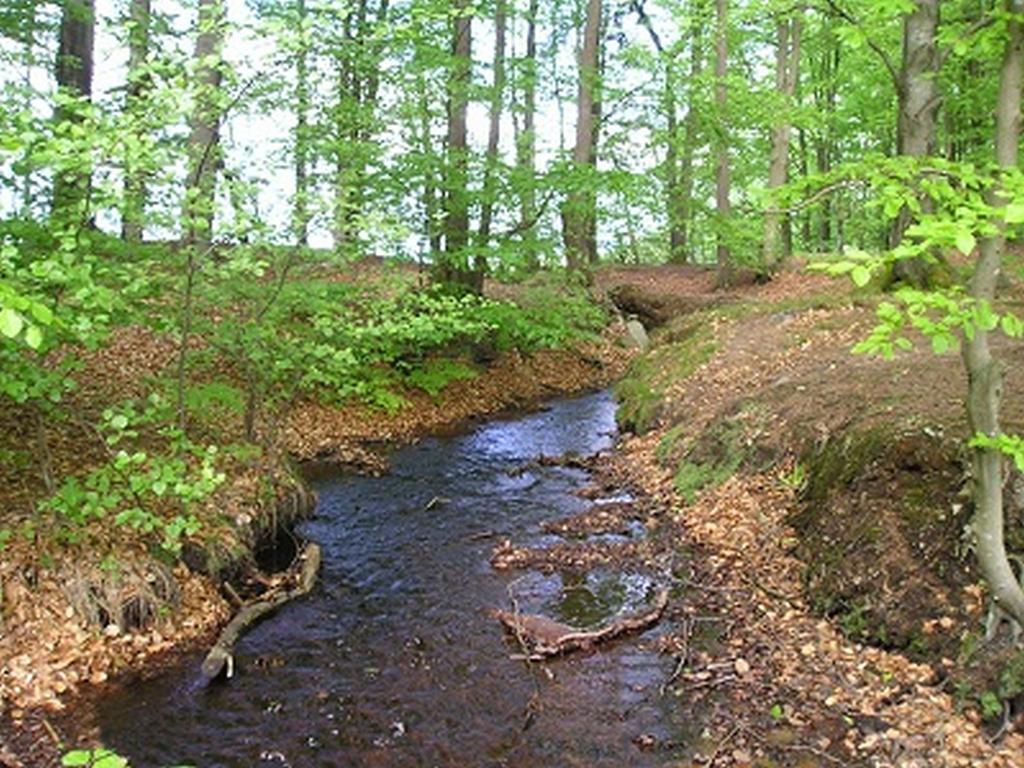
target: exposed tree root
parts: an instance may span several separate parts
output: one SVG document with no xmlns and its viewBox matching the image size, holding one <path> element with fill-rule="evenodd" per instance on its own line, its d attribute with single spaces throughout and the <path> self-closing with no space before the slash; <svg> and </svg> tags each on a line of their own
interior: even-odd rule
<svg viewBox="0 0 1024 768">
<path fill-rule="evenodd" d="M 228 678 L 232 677 L 234 670 L 233 649 L 241 634 L 257 621 L 286 603 L 304 595 L 312 590 L 321 564 L 321 549 L 316 543 L 307 543 L 298 557 L 293 567 L 297 573 L 293 583 L 297 585 L 289 589 L 279 588 L 261 596 L 256 600 L 245 604 L 223 630 L 218 639 L 207 655 L 202 665 L 202 675 L 207 682 L 214 680 L 224 672 Z"/>
<path fill-rule="evenodd" d="M 590 649 L 597 644 L 608 641 L 627 633 L 645 630 L 659 621 L 668 603 L 668 589 L 661 589 L 649 610 L 639 614 L 620 618 L 595 630 L 582 630 L 560 623 L 539 615 L 497 610 L 491 612 L 494 618 L 501 622 L 506 629 L 518 638 L 525 652 L 512 658 L 533 661 L 541 661 L 578 650 Z"/>
</svg>

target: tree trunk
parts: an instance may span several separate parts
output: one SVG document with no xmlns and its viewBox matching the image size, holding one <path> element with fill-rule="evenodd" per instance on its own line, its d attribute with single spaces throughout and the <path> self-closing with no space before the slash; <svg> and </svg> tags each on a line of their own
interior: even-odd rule
<svg viewBox="0 0 1024 768">
<path fill-rule="evenodd" d="M 444 253 L 438 266 L 438 277 L 441 282 L 460 286 L 478 292 L 482 287 L 482 275 L 476 275 L 469 262 L 469 231 L 468 140 L 467 119 L 472 62 L 472 6 L 469 0 L 455 0 L 453 7 L 456 12 L 453 28 L 451 68 L 449 82 L 448 105 L 447 155 L 445 181 Z"/>
<path fill-rule="evenodd" d="M 897 153 L 902 156 L 919 158 L 934 155 L 936 148 L 936 121 L 940 100 L 938 85 L 940 58 L 937 42 L 939 18 L 939 0 L 916 0 L 915 10 L 904 18 L 902 60 L 898 84 Z M 910 259 L 896 262 L 893 276 L 917 286 L 927 285 L 929 281 L 929 267 L 922 259 Z M 912 213 L 905 207 L 896 218 L 890 234 L 890 247 L 898 246 L 912 221 Z M 924 195 L 920 201 L 925 212 L 931 208 L 931 201 Z"/>
<path fill-rule="evenodd" d="M 310 216 L 309 211 L 310 196 L 309 191 L 309 175 L 308 171 L 310 143 L 309 128 L 309 117 L 310 97 L 308 79 L 308 37 L 307 22 L 308 16 L 306 0 L 296 0 L 296 16 L 300 38 L 295 61 L 296 86 L 295 95 L 296 123 L 294 139 L 294 157 L 295 195 L 293 205 L 293 226 L 296 243 L 303 247 L 308 245 Z"/>
<path fill-rule="evenodd" d="M 692 199 L 694 183 L 693 159 L 696 148 L 698 131 L 697 88 L 703 70 L 705 57 L 704 33 L 705 25 L 706 0 L 694 0 L 690 30 L 690 44 L 691 52 L 688 95 L 689 101 L 685 118 L 682 151 L 679 163 L 679 196 L 677 202 L 680 209 L 677 222 L 679 242 L 678 251 L 682 253 L 685 260 L 696 261 L 696 255 L 692 242 L 690 231 L 693 215 Z"/>
<path fill-rule="evenodd" d="M 633 3 L 640 21 L 645 28 L 665 68 L 661 105 L 666 121 L 666 153 L 663 170 L 666 212 L 669 229 L 669 263 L 686 263 L 685 232 L 686 201 L 682 197 L 679 165 L 680 143 L 676 94 L 675 51 L 667 51 L 649 16 L 645 12 L 642 1 Z"/>
<path fill-rule="evenodd" d="M 94 57 L 95 13 L 93 0 L 64 0 L 61 19 L 55 72 L 58 88 L 68 95 L 89 99 L 92 93 Z M 87 204 L 92 182 L 91 168 L 83 164 L 78 167 L 59 171 L 54 178 L 52 209 L 53 215 L 69 217 L 84 225 L 88 218 L 88 212 L 80 209 Z M 75 111 L 58 107 L 54 116 L 57 122 L 75 121 L 79 119 Z"/>
<path fill-rule="evenodd" d="M 131 0 L 129 11 L 129 55 L 126 111 L 137 120 L 141 120 L 149 78 L 145 70 L 149 54 L 150 20 L 151 15 L 150 0 Z M 129 157 L 125 167 L 124 196 L 124 205 L 122 213 L 122 238 L 128 242 L 141 242 L 143 234 L 147 192 L 144 170 L 132 166 L 139 158 Z"/>
<path fill-rule="evenodd" d="M 537 63 L 537 18 L 539 11 L 539 0 L 530 0 L 528 8 L 523 96 L 523 128 L 517 142 L 517 163 L 521 174 L 520 211 L 519 227 L 524 237 L 526 251 L 525 258 L 529 268 L 536 269 L 539 265 L 535 244 L 535 236 L 537 212 L 535 177 L 536 173 L 536 113 L 538 68 Z"/>
<path fill-rule="evenodd" d="M 789 115 L 794 97 L 799 64 L 801 21 L 798 16 L 779 20 L 778 28 L 776 85 L 782 107 L 779 120 L 772 129 L 772 146 L 769 170 L 768 190 L 778 189 L 787 182 L 791 126 Z M 789 256 L 783 231 L 784 218 L 782 214 L 768 213 L 764 219 L 763 266 L 768 273 L 776 271 L 782 260 Z"/>
<path fill-rule="evenodd" d="M 432 258 L 436 261 L 443 259 L 441 230 L 438 225 L 439 204 L 437 190 L 434 180 L 436 175 L 432 167 L 424 169 L 422 204 L 424 213 L 424 233 L 427 237 Z M 435 155 L 431 139 L 431 116 L 429 106 L 429 97 L 425 78 L 419 73 L 416 80 L 418 100 L 419 124 L 419 151 L 424 165 Z"/>
<path fill-rule="evenodd" d="M 730 187 L 729 141 L 727 110 L 728 22 L 728 0 L 716 0 L 715 87 L 716 116 L 718 121 L 715 154 L 716 158 L 716 212 L 718 226 L 716 256 L 718 288 L 727 287 L 732 281 L 732 257 L 724 230 L 731 216 Z"/>
<path fill-rule="evenodd" d="M 358 214 L 359 158 L 362 151 L 360 123 L 364 96 L 364 75 L 367 69 L 360 48 L 365 31 L 367 14 L 367 0 L 359 0 L 356 6 L 349 8 L 345 16 L 343 30 L 344 46 L 339 62 L 338 103 L 335 124 L 335 163 L 333 225 L 333 240 L 335 249 L 340 250 L 351 244 L 355 238 L 353 224 Z"/>
<path fill-rule="evenodd" d="M 491 234 L 494 205 L 494 198 L 496 193 L 494 177 L 499 158 L 500 131 L 505 81 L 505 56 L 507 17 L 506 0 L 497 0 L 495 11 L 495 44 L 493 66 L 493 80 L 485 176 L 483 186 L 483 201 L 479 231 L 479 243 L 478 260 L 475 265 L 476 270 L 486 273 L 486 265 L 484 254 L 489 244 Z"/>
<path fill-rule="evenodd" d="M 1004 538 L 1003 481 L 1003 458 L 998 450 L 991 448 L 974 448 L 973 457 L 975 515 L 973 521 L 978 562 L 988 584 L 995 604 L 1024 626 L 1024 592 L 1007 556 Z M 1001 433 L 999 416 L 1002 394 L 1002 368 L 992 355 L 988 331 L 978 327 L 964 345 L 964 361 L 968 376 L 967 415 L 972 433 L 995 437 Z M 1000 77 L 1000 89 L 996 110 L 996 158 L 999 166 L 1006 169 L 1017 169 L 1021 114 L 1021 92 L 1024 69 L 1024 27 L 1018 15 L 1008 21 L 1008 36 Z M 970 285 L 970 294 L 977 302 L 990 303 L 994 297 L 1005 244 L 1005 231 L 1001 226 L 999 234 L 982 239 L 979 256 Z M 1023 0 L 1007 0 L 1007 10 L 1019 14 L 1024 11 Z M 999 193 L 994 191 L 990 202 L 997 206 L 1006 204 Z"/>
<path fill-rule="evenodd" d="M 838 86 L 838 76 L 841 54 L 840 42 L 830 27 L 826 30 L 826 43 L 819 62 L 819 69 L 813 94 L 815 105 L 819 111 L 825 118 L 823 128 L 815 135 L 814 148 L 816 171 L 820 174 L 826 174 L 832 169 L 835 151 L 834 124 Z M 820 204 L 817 232 L 817 250 L 822 253 L 831 250 L 833 242 L 833 228 L 834 208 L 831 196 L 826 196 Z"/>
<path fill-rule="evenodd" d="M 602 23 L 602 0 L 587 0 L 583 42 L 579 53 L 576 140 L 573 156 L 574 166 L 578 169 L 592 167 L 596 158 L 596 117 L 598 106 L 600 32 Z M 562 210 L 563 236 L 567 265 L 571 270 L 597 260 L 597 246 L 595 234 L 596 218 L 596 195 L 592 185 L 576 183 L 567 197 Z"/>
<path fill-rule="evenodd" d="M 197 63 L 195 108 L 190 120 L 190 133 L 188 139 L 188 176 L 183 214 L 184 242 L 201 250 L 209 248 L 212 238 L 217 174 L 221 162 L 219 135 L 221 112 L 219 91 L 222 78 L 220 56 L 223 47 L 224 27 L 224 8 L 222 0 L 199 0 L 198 33 L 194 59 Z"/>
</svg>

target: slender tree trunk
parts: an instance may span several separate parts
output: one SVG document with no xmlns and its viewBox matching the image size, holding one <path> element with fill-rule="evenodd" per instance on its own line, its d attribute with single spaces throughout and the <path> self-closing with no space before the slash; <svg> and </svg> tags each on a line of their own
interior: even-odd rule
<svg viewBox="0 0 1024 768">
<path fill-rule="evenodd" d="M 221 163 L 219 133 L 221 114 L 221 100 L 220 87 L 222 77 L 220 59 L 224 38 L 224 6 L 222 0 L 199 0 L 198 32 L 194 58 L 197 63 L 195 108 L 190 120 L 190 133 L 188 139 L 188 176 L 183 216 L 184 242 L 201 250 L 208 248 L 211 242 L 214 218 L 217 173 Z"/>
<path fill-rule="evenodd" d="M 366 24 L 367 0 L 359 0 L 355 7 L 347 7 L 343 25 L 343 47 L 339 59 L 338 101 L 335 122 L 335 167 L 332 235 L 335 249 L 341 250 L 353 244 L 355 237 L 353 224 L 358 215 L 359 206 L 357 201 L 360 155 L 362 151 L 360 126 L 366 66 L 361 47 Z"/>
<path fill-rule="evenodd" d="M 715 98 L 718 122 L 715 154 L 716 158 L 716 211 L 718 228 L 716 253 L 717 281 L 719 287 L 727 287 L 732 282 L 732 258 L 725 231 L 731 215 L 730 187 L 729 138 L 727 110 L 728 38 L 728 0 L 716 0 L 715 87 Z"/>
<path fill-rule="evenodd" d="M 602 0 L 587 0 L 583 41 L 579 55 L 578 66 L 579 76 L 577 108 L 576 141 L 573 156 L 574 166 L 579 169 L 592 166 L 595 159 L 596 113 L 599 67 L 600 32 L 602 24 Z M 596 194 L 590 184 L 577 184 L 568 195 L 562 209 L 563 237 L 567 264 L 570 269 L 575 269 L 597 260 L 597 246 L 594 230 L 596 223 Z"/>
<path fill-rule="evenodd" d="M 686 261 L 696 261 L 697 255 L 693 246 L 690 230 L 693 218 L 693 205 L 692 201 L 694 182 L 693 160 L 697 145 L 698 123 L 698 112 L 697 104 L 698 86 L 703 72 L 705 57 L 705 28 L 706 0 L 694 0 L 690 28 L 690 64 L 687 113 L 684 122 L 684 132 L 679 174 L 679 196 L 677 202 L 680 208 L 678 222 L 679 250 Z"/>
<path fill-rule="evenodd" d="M 537 18 L 539 11 L 539 0 L 530 0 L 527 19 L 526 46 L 524 65 L 523 108 L 523 128 L 517 142 L 517 161 L 521 175 L 520 210 L 520 224 L 526 248 L 526 261 L 529 268 L 536 269 L 539 265 L 535 246 L 536 216 L 536 188 L 535 184 L 536 164 L 536 113 L 538 68 L 537 61 Z"/>
<path fill-rule="evenodd" d="M 916 0 L 915 10 L 904 18 L 902 62 L 898 85 L 897 151 L 900 156 L 920 158 L 936 154 L 937 116 L 941 100 L 938 88 L 940 58 L 937 42 L 939 19 L 939 0 Z M 898 261 L 894 266 L 894 277 L 922 287 L 929 282 L 929 267 L 921 258 Z M 903 208 L 894 223 L 890 235 L 890 246 L 894 247 L 900 243 L 913 218 L 909 208 Z M 931 200 L 924 195 L 920 201 L 925 212 L 931 208 Z"/>
<path fill-rule="evenodd" d="M 145 70 L 149 54 L 150 20 L 151 13 L 150 0 L 131 0 L 129 8 L 129 57 L 126 111 L 137 120 L 141 119 L 149 78 Z M 124 206 L 122 214 L 122 238 L 129 242 L 140 242 L 143 237 L 144 222 L 147 199 L 146 179 L 144 170 L 131 166 L 140 159 L 130 157 L 125 169 L 124 196 Z"/>
<path fill-rule="evenodd" d="M 778 189 L 787 182 L 791 128 L 790 113 L 794 96 L 799 65 L 801 21 L 798 16 L 781 19 L 778 24 L 776 87 L 781 98 L 782 110 L 778 121 L 772 129 L 772 146 L 768 182 L 768 190 Z M 783 259 L 789 256 L 783 230 L 785 218 L 782 214 L 769 213 L 765 217 L 764 227 L 763 260 L 764 268 L 770 273 L 775 271 Z"/>
<path fill-rule="evenodd" d="M 832 168 L 835 151 L 834 128 L 834 119 L 838 89 L 838 76 L 841 53 L 839 41 L 831 28 L 827 28 L 825 49 L 821 56 L 817 83 L 813 94 L 816 107 L 825 118 L 823 126 L 814 139 L 814 150 L 816 170 L 819 174 L 827 174 Z M 820 205 L 817 232 L 817 250 L 822 253 L 832 249 L 834 211 L 831 196 L 826 196 Z"/>
<path fill-rule="evenodd" d="M 809 163 L 808 159 L 809 151 L 807 139 L 807 131 L 802 127 L 798 129 L 798 142 L 800 154 L 800 169 L 801 175 L 806 179 L 809 175 Z M 803 242 L 803 247 L 808 250 L 812 248 L 812 211 L 807 209 L 801 217 L 800 224 L 801 237 Z"/>
<path fill-rule="evenodd" d="M 497 0 L 495 12 L 495 44 L 493 66 L 493 80 L 485 175 L 483 187 L 483 201 L 479 231 L 480 250 L 475 268 L 479 271 L 484 271 L 486 264 L 482 256 L 489 244 L 493 217 L 495 190 L 495 175 L 499 158 L 500 132 L 505 81 L 505 58 L 507 17 L 506 0 Z"/>
<path fill-rule="evenodd" d="M 298 24 L 299 44 L 296 52 L 295 69 L 296 80 L 295 99 L 296 121 L 294 140 L 294 157 L 295 195 L 293 205 L 293 225 L 296 242 L 300 246 L 308 246 L 310 217 L 309 210 L 310 197 L 309 182 L 309 157 L 310 151 L 309 118 L 310 98 L 308 78 L 308 14 L 306 0 L 296 0 L 296 17 Z"/>
<path fill-rule="evenodd" d="M 95 22 L 94 0 L 65 0 L 61 19 L 55 72 L 58 88 L 68 95 L 89 99 L 92 93 Z M 88 218 L 88 213 L 79 209 L 87 203 L 91 190 L 91 169 L 84 164 L 69 170 L 61 170 L 55 175 L 53 188 L 52 211 L 53 215 L 69 217 L 83 226 Z M 57 122 L 75 121 L 79 119 L 75 112 L 58 107 L 55 114 Z"/>
<path fill-rule="evenodd" d="M 995 604 L 1012 616 L 1019 625 L 1024 626 L 1024 591 L 1008 559 L 1004 538 L 1003 481 L 1003 458 L 998 450 L 991 448 L 974 448 L 973 456 L 975 516 L 973 522 L 978 561 L 992 594 Z M 972 433 L 995 437 L 1001 433 L 999 416 L 1002 394 L 1002 366 L 993 356 L 988 332 L 979 326 L 965 342 L 963 354 L 968 376 L 967 414 Z M 999 96 L 996 108 L 996 157 L 999 167 L 1016 170 L 1018 164 L 1021 112 L 1021 92 L 1024 70 L 1024 26 L 1019 15 L 1008 21 L 1008 36 L 1001 70 Z M 991 303 L 994 298 L 1005 242 L 1005 230 L 1001 227 L 998 234 L 982 240 L 979 256 L 970 285 L 971 296 L 978 302 Z M 1007 0 L 1006 9 L 1017 14 L 1024 12 L 1023 0 Z M 995 190 L 990 201 L 997 206 L 1007 203 Z"/>
<path fill-rule="evenodd" d="M 455 0 L 453 6 L 457 13 L 453 27 L 451 71 L 449 81 L 448 108 L 447 155 L 445 179 L 444 255 L 439 264 L 438 277 L 442 283 L 456 284 L 479 292 L 482 276 L 475 275 L 469 263 L 469 231 L 468 136 L 467 121 L 472 62 L 472 6 L 468 0 Z"/>
<path fill-rule="evenodd" d="M 633 4 L 641 23 L 645 27 L 665 69 L 661 105 L 666 121 L 666 153 L 663 170 L 666 212 L 669 228 L 669 263 L 686 263 L 685 238 L 685 224 L 686 204 L 682 197 L 680 186 L 680 169 L 679 165 L 680 145 L 678 110 L 676 96 L 676 82 L 675 51 L 666 51 L 660 36 L 655 29 L 641 2 L 637 1 Z"/>
<path fill-rule="evenodd" d="M 424 232 L 428 240 L 432 257 L 436 262 L 442 259 L 442 235 L 438 220 L 439 208 L 437 187 L 434 182 L 436 175 L 433 168 L 426 168 L 424 175 L 422 201 L 425 221 Z M 418 110 L 419 116 L 419 150 L 423 163 L 428 163 L 435 155 L 431 138 L 431 121 L 429 103 L 429 97 L 425 78 L 420 73 L 417 77 Z"/>
<path fill-rule="evenodd" d="M 25 33 L 24 46 L 24 65 L 22 77 L 23 87 L 23 98 L 22 109 L 30 114 L 33 104 L 32 74 L 34 62 L 36 13 L 34 5 L 29 12 L 28 22 L 29 28 Z M 32 207 L 34 194 L 33 173 L 30 165 L 26 163 L 22 176 L 22 217 L 28 219 L 32 217 Z"/>
</svg>

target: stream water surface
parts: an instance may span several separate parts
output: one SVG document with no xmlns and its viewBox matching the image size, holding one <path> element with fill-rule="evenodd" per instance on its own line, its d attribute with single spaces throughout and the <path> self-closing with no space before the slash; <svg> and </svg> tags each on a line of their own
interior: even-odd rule
<svg viewBox="0 0 1024 768">
<path fill-rule="evenodd" d="M 641 751 L 634 740 L 644 734 L 663 744 L 678 739 L 687 726 L 679 700 L 658 695 L 673 662 L 644 649 L 653 633 L 538 666 L 509 659 L 516 649 L 485 609 L 508 606 L 513 593 L 523 611 L 538 611 L 577 626 L 595 626 L 618 612 L 632 610 L 650 598 L 651 584 L 644 575 L 594 571 L 587 573 L 495 573 L 488 555 L 498 538 L 541 544 L 560 540 L 542 533 L 540 522 L 581 512 L 591 504 L 573 493 L 589 480 L 585 471 L 529 464 L 540 455 L 589 454 L 612 446 L 614 404 L 607 392 L 554 403 L 544 411 L 487 424 L 465 435 L 427 440 L 394 453 L 391 473 L 382 477 L 337 476 L 316 481 L 319 502 L 314 518 L 300 526 L 302 535 L 321 544 L 324 556 L 320 582 L 311 596 L 289 605 L 247 634 L 236 647 L 237 673 L 232 680 L 203 689 L 197 685 L 199 660 L 158 678 L 127 687 L 102 702 L 98 713 L 103 742 L 131 759 L 133 765 L 258 766 L 627 766 L 663 765 L 672 758 L 669 750 Z"/>
</svg>

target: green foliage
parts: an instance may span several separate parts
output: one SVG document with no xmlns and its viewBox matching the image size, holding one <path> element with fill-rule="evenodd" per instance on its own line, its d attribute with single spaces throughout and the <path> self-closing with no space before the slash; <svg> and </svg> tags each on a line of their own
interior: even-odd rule
<svg viewBox="0 0 1024 768">
<path fill-rule="evenodd" d="M 92 749 L 80 749 L 72 750 L 64 754 L 61 759 L 61 765 L 65 768 L 130 768 L 129 761 L 114 751 L 103 747 Z M 190 766 L 178 765 L 171 768 L 190 768 Z"/>
<path fill-rule="evenodd" d="M 111 750 L 103 748 L 84 750 L 74 750 L 67 753 L 61 758 L 61 765 L 67 768 L 128 768 L 129 764 L 127 760 Z"/>
<path fill-rule="evenodd" d="M 39 503 L 39 511 L 55 514 L 70 527 L 66 536 L 76 540 L 81 529 L 92 521 L 111 519 L 115 525 L 128 527 L 154 536 L 159 547 L 169 553 L 178 554 L 182 537 L 194 534 L 199 530 L 199 521 L 192 511 L 193 507 L 207 498 L 225 481 L 225 474 L 217 470 L 218 450 L 216 446 L 196 446 L 172 427 L 162 426 L 156 431 L 166 439 L 168 447 L 165 452 L 120 449 L 115 452 L 114 448 L 139 436 L 139 430 L 159 422 L 164 404 L 158 398 L 151 406 L 140 413 L 130 404 L 122 409 L 105 411 L 99 433 L 110 450 L 108 461 L 81 476 L 65 478 L 53 495 Z"/>
<path fill-rule="evenodd" d="M 415 367 L 404 376 L 404 382 L 409 386 L 422 390 L 433 397 L 437 397 L 446 386 L 455 381 L 472 379 L 477 375 L 477 371 L 463 363 L 447 359 L 427 360 L 429 361 Z"/>
</svg>

